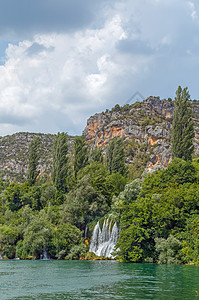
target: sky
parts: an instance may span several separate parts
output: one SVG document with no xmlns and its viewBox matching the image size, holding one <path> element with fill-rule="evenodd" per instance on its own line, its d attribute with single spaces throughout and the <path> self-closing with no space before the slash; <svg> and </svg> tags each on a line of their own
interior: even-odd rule
<svg viewBox="0 0 199 300">
<path fill-rule="evenodd" d="M 81 135 L 88 119 L 91 115 L 113 108 L 116 104 L 123 105 L 137 92 L 141 93 L 145 99 L 150 96 L 160 96 L 161 99 L 174 98 L 178 86 L 188 87 L 192 99 L 199 99 L 199 0 L 56 0 L 1 0 L 0 19 L 0 136 L 21 132 L 32 132 L 49 133 L 66 132 L 70 135 Z M 140 99 L 135 97 L 131 103 Z"/>
</svg>

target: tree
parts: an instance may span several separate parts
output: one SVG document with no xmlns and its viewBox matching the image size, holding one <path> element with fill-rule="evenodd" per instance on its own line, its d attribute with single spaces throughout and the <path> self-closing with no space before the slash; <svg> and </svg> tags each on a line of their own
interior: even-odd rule
<svg viewBox="0 0 199 300">
<path fill-rule="evenodd" d="M 105 165 L 108 171 L 109 170 L 111 174 L 112 172 L 112 167 L 113 153 L 115 145 L 115 141 L 117 140 L 113 139 L 109 142 L 109 143 L 106 150 L 105 161 Z"/>
<path fill-rule="evenodd" d="M 24 204 L 30 204 L 23 201 L 26 199 L 23 200 L 24 195 L 30 191 L 30 186 L 28 186 L 27 182 L 26 182 L 22 184 L 12 182 L 7 188 L 6 188 L 3 194 L 3 196 L 6 202 L 8 207 L 12 212 L 15 211 L 19 210 Z M 29 199 L 28 200 L 29 202 Z"/>
<path fill-rule="evenodd" d="M 21 199 L 23 206 L 26 205 L 30 205 L 30 207 L 34 210 L 41 210 L 42 207 L 43 209 L 41 202 L 41 186 L 38 186 L 36 185 L 34 186 L 24 194 L 21 197 Z"/>
<path fill-rule="evenodd" d="M 183 246 L 182 251 L 184 259 L 184 262 L 190 264 L 194 264 L 199 265 L 199 218 L 198 213 L 194 215 L 191 215 L 187 220 L 185 231 L 181 233 L 182 245 Z"/>
<path fill-rule="evenodd" d="M 97 147 L 96 147 L 91 151 L 90 156 L 90 160 L 94 162 L 103 163 L 103 154 L 101 148 Z"/>
<path fill-rule="evenodd" d="M 27 258 L 28 256 L 32 256 L 36 258 L 40 258 L 40 257 L 44 252 L 49 250 L 50 240 L 52 238 L 52 234 L 53 230 L 52 225 L 47 218 L 47 215 L 42 211 L 41 210 L 40 214 L 36 215 L 31 221 L 25 230 L 24 235 L 23 244 L 23 248 L 21 252 L 21 257 L 19 258 Z"/>
<path fill-rule="evenodd" d="M 0 257 L 2 257 L 5 255 L 9 258 L 14 258 L 15 252 L 15 243 L 17 239 L 18 234 L 16 228 L 13 228 L 13 226 L 1 225 L 0 226 Z"/>
<path fill-rule="evenodd" d="M 159 255 L 158 256 L 158 263 L 163 264 L 177 264 L 181 263 L 180 257 L 179 254 L 179 250 L 182 248 L 181 243 L 179 240 L 172 235 L 168 235 L 170 236 L 166 239 L 162 238 L 155 238 L 155 248 Z"/>
<path fill-rule="evenodd" d="M 125 205 L 127 205 L 131 203 L 136 200 L 141 190 L 141 179 L 135 179 L 130 183 L 126 184 L 124 190 L 120 192 L 118 196 L 116 197 L 114 196 L 112 200 L 112 207 L 111 205 L 112 214 L 114 214 L 115 218 L 120 222 L 121 213 Z M 114 174 L 112 175 L 117 175 L 118 173 Z"/>
<path fill-rule="evenodd" d="M 105 159 L 105 164 L 110 173 L 120 173 L 121 175 L 125 175 L 126 171 L 125 162 L 125 156 L 123 144 L 122 140 L 119 138 L 117 139 L 112 139 L 109 144 L 107 148 Z"/>
<path fill-rule="evenodd" d="M 110 173 L 103 164 L 95 162 L 88 164 L 85 168 L 81 169 L 78 174 L 77 179 L 78 181 L 82 179 L 84 176 L 88 176 L 90 180 L 90 184 L 94 189 L 100 193 L 107 199 L 107 203 L 110 205 L 112 198 L 113 195 L 118 195 L 124 189 L 126 182 L 126 178 L 121 175 L 122 174 L 116 173 L 110 174 Z"/>
<path fill-rule="evenodd" d="M 76 245 L 79 245 L 82 241 L 82 234 L 80 230 L 75 226 L 68 223 L 69 224 L 61 224 L 54 232 L 52 242 L 53 243 L 55 247 L 56 257 L 60 258 L 64 258 L 68 253 L 71 249 L 73 247 Z"/>
<path fill-rule="evenodd" d="M 74 166 L 75 178 L 77 178 L 77 174 L 80 169 L 85 167 L 88 163 L 88 157 L 87 148 L 85 143 L 84 136 L 80 136 L 82 137 L 77 137 L 75 138 L 74 149 Z"/>
<path fill-rule="evenodd" d="M 66 200 L 62 206 L 60 210 L 61 220 L 62 223 L 70 223 L 76 226 L 81 229 L 85 229 L 86 225 L 96 219 L 95 218 L 104 216 L 108 212 L 109 208 L 106 198 L 98 191 L 91 185 L 89 176 L 85 176 L 77 183 L 77 189 L 68 193 L 66 197 Z"/>
<path fill-rule="evenodd" d="M 167 238 L 172 235 L 182 243 L 184 256 L 183 261 L 187 262 L 191 261 L 198 262 L 197 256 L 199 252 L 197 248 L 199 244 L 197 239 L 199 219 L 191 219 L 192 224 L 190 223 L 194 231 L 188 227 L 185 236 L 180 235 L 185 229 L 188 218 L 193 215 L 197 216 L 199 209 L 199 192 L 198 181 L 195 170 L 191 161 L 185 161 L 176 157 L 166 170 L 159 170 L 149 175 L 142 184 L 141 191 L 139 180 L 126 185 L 124 192 L 120 193 L 118 197 L 114 198 L 112 208 L 116 216 L 121 215 L 120 222 L 121 231 L 118 244 L 120 258 L 124 261 L 132 261 L 136 262 L 143 261 L 158 261 L 168 263 L 178 263 L 182 256 L 178 241 L 172 238 Z M 159 258 L 156 256 L 160 254 Z"/>
<path fill-rule="evenodd" d="M 192 159 L 192 154 L 194 150 L 193 141 L 194 134 L 194 130 L 191 113 L 190 102 L 189 103 L 190 97 L 187 87 L 182 90 L 181 86 L 179 86 L 176 92 L 175 103 L 175 107 L 173 115 L 172 138 L 171 137 L 172 147 L 172 158 L 176 157 L 181 158 L 187 161 Z"/>
<path fill-rule="evenodd" d="M 41 142 L 40 138 L 38 137 L 34 137 L 34 138 L 31 142 L 29 148 L 29 157 L 28 174 L 28 181 L 30 185 L 34 185 L 39 174 L 39 173 L 38 169 L 37 171 L 39 158 L 40 152 L 39 154 L 39 149 Z"/>
<path fill-rule="evenodd" d="M 69 159 L 68 156 L 68 138 L 66 133 L 62 132 L 63 133 L 58 133 L 56 137 L 55 136 L 53 151 L 53 160 L 52 179 L 54 184 L 58 191 L 58 192 L 63 193 L 67 191 L 67 187 L 66 180 L 70 173 Z"/>
</svg>

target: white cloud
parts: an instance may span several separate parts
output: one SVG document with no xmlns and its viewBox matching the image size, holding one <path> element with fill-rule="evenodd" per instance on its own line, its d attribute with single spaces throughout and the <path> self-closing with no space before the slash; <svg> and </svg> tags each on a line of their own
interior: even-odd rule
<svg viewBox="0 0 199 300">
<path fill-rule="evenodd" d="M 191 17 L 194 21 L 198 21 L 198 16 L 196 8 L 194 2 L 190 1 L 188 1 L 188 3 L 190 10 Z"/>
<path fill-rule="evenodd" d="M 106 74 L 91 74 L 86 77 L 86 78 L 88 86 L 88 90 L 95 95 L 96 91 L 100 89 L 101 87 L 102 89 L 105 82 L 106 82 L 107 78 Z"/>
<path fill-rule="evenodd" d="M 145 96 L 156 95 L 163 97 L 172 97 L 178 85 L 188 85 L 190 90 L 195 92 L 194 98 L 198 98 L 198 64 L 199 60 L 198 51 L 199 44 L 197 15 L 198 8 L 196 0 L 175 0 L 133 0 L 99 1 L 103 4 L 93 20 L 92 24 L 80 30 L 73 19 L 73 31 L 69 30 L 43 34 L 38 32 L 34 37 L 21 41 L 17 44 L 10 43 L 6 51 L 6 57 L 5 64 L 0 66 L 0 135 L 17 131 L 33 131 L 48 132 L 67 131 L 72 134 L 80 134 L 86 124 L 86 119 L 92 114 L 112 107 L 117 103 L 122 104 L 138 90 Z"/>
<path fill-rule="evenodd" d="M 56 124 L 60 114 L 64 114 L 66 121 L 66 125 L 75 126 L 82 124 L 82 115 L 85 115 L 85 103 L 88 112 L 98 105 L 99 103 L 103 103 L 103 94 L 111 88 L 105 84 L 119 67 L 114 61 L 113 49 L 118 41 L 125 38 L 125 32 L 122 27 L 122 22 L 118 15 L 111 20 L 107 21 L 101 29 L 81 31 L 77 32 L 75 35 L 63 34 L 36 35 L 32 41 L 26 40 L 16 45 L 10 44 L 6 52 L 7 57 L 5 65 L 0 67 L 0 110 L 7 114 L 7 122 L 15 126 L 21 123 L 22 127 L 27 126 L 26 122 L 27 118 L 32 119 L 32 128 L 40 123 L 40 131 L 46 131 L 50 122 Z M 48 115 L 46 115 L 46 108 L 53 115 L 54 119 L 48 120 Z M 46 125 L 43 124 L 42 118 L 45 119 Z"/>
</svg>

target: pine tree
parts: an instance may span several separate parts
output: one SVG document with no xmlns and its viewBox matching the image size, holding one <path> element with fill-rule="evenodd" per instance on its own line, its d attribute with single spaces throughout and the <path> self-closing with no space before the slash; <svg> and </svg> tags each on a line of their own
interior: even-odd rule
<svg viewBox="0 0 199 300">
<path fill-rule="evenodd" d="M 56 137 L 55 136 L 53 151 L 53 160 L 52 179 L 54 184 L 58 191 L 58 192 L 63 193 L 67 191 L 67 189 L 66 180 L 69 175 L 70 171 L 69 161 L 68 154 L 68 137 L 66 133 L 62 132 L 63 133 L 58 133 Z"/>
<path fill-rule="evenodd" d="M 189 99 L 190 101 L 190 96 L 187 87 L 183 89 L 179 86 L 176 92 L 175 102 L 175 106 L 173 115 L 172 136 L 171 140 L 172 144 L 172 157 L 174 158 L 175 157 L 180 158 L 187 161 L 192 159 L 192 154 L 194 150 L 193 142 L 194 132 L 194 128 L 192 120 L 192 117 L 190 105 Z"/>
<path fill-rule="evenodd" d="M 28 173 L 28 181 L 30 185 L 34 185 L 36 181 L 38 174 L 39 176 L 39 171 L 37 170 L 38 166 L 38 164 L 40 153 L 39 149 L 41 142 L 40 138 L 38 137 L 34 137 L 34 138 L 31 142 L 29 148 L 29 156 Z"/>
<path fill-rule="evenodd" d="M 125 154 L 123 145 L 123 141 L 119 138 L 117 139 L 112 139 L 109 144 L 107 148 L 105 159 L 105 163 L 106 167 L 110 172 L 111 173 L 120 173 L 121 175 L 125 175 L 126 171 L 125 162 Z"/>
<path fill-rule="evenodd" d="M 84 167 L 88 164 L 88 154 L 87 145 L 86 147 L 84 136 L 80 136 L 82 137 L 77 137 L 75 138 L 74 149 L 74 166 L 75 178 L 77 178 L 77 174 L 80 169 Z"/>
</svg>

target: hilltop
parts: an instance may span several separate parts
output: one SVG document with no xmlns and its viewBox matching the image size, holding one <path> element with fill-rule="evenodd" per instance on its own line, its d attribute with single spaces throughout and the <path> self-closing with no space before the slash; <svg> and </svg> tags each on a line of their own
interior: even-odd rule
<svg viewBox="0 0 199 300">
<path fill-rule="evenodd" d="M 123 139 L 126 153 L 126 162 L 129 166 L 131 179 L 141 175 L 142 171 L 151 172 L 158 169 L 166 168 L 171 160 L 171 149 L 170 145 L 172 122 L 174 104 L 171 100 L 162 100 L 158 97 L 150 97 L 142 102 L 137 102 L 133 104 L 121 107 L 117 104 L 113 109 L 98 113 L 88 119 L 86 128 L 84 129 L 83 134 L 88 145 L 92 148 L 96 147 L 101 147 L 104 153 L 110 140 L 115 137 L 119 137 Z M 28 162 L 28 150 L 30 142 L 35 136 L 39 136 L 41 140 L 41 157 L 39 163 L 39 168 L 42 174 L 51 172 L 52 158 L 52 148 L 55 135 L 51 134 L 31 133 L 26 133 L 22 132 L 0 138 L 0 170 L 1 178 L 20 181 L 25 181 Z M 195 149 L 195 155 L 199 156 L 199 101 L 191 101 L 195 131 L 194 145 Z M 73 147 L 74 137 L 69 136 L 69 152 L 73 153 Z"/>
<path fill-rule="evenodd" d="M 83 133 L 87 142 L 94 147 L 95 146 L 102 147 L 103 150 L 112 138 L 117 137 L 124 139 L 127 157 L 127 162 L 132 170 L 132 173 L 137 172 L 140 167 L 142 171 L 152 172 L 158 169 L 166 168 L 171 161 L 171 133 L 174 104 L 171 99 L 169 100 L 162 100 L 158 97 L 152 97 L 152 96 L 141 102 L 137 102 L 131 105 L 126 105 L 121 108 L 118 104 L 111 110 L 91 116 L 87 121 L 87 125 Z M 199 101 L 192 101 L 191 103 L 195 132 L 194 144 L 195 152 L 195 156 L 199 155 Z"/>
</svg>

